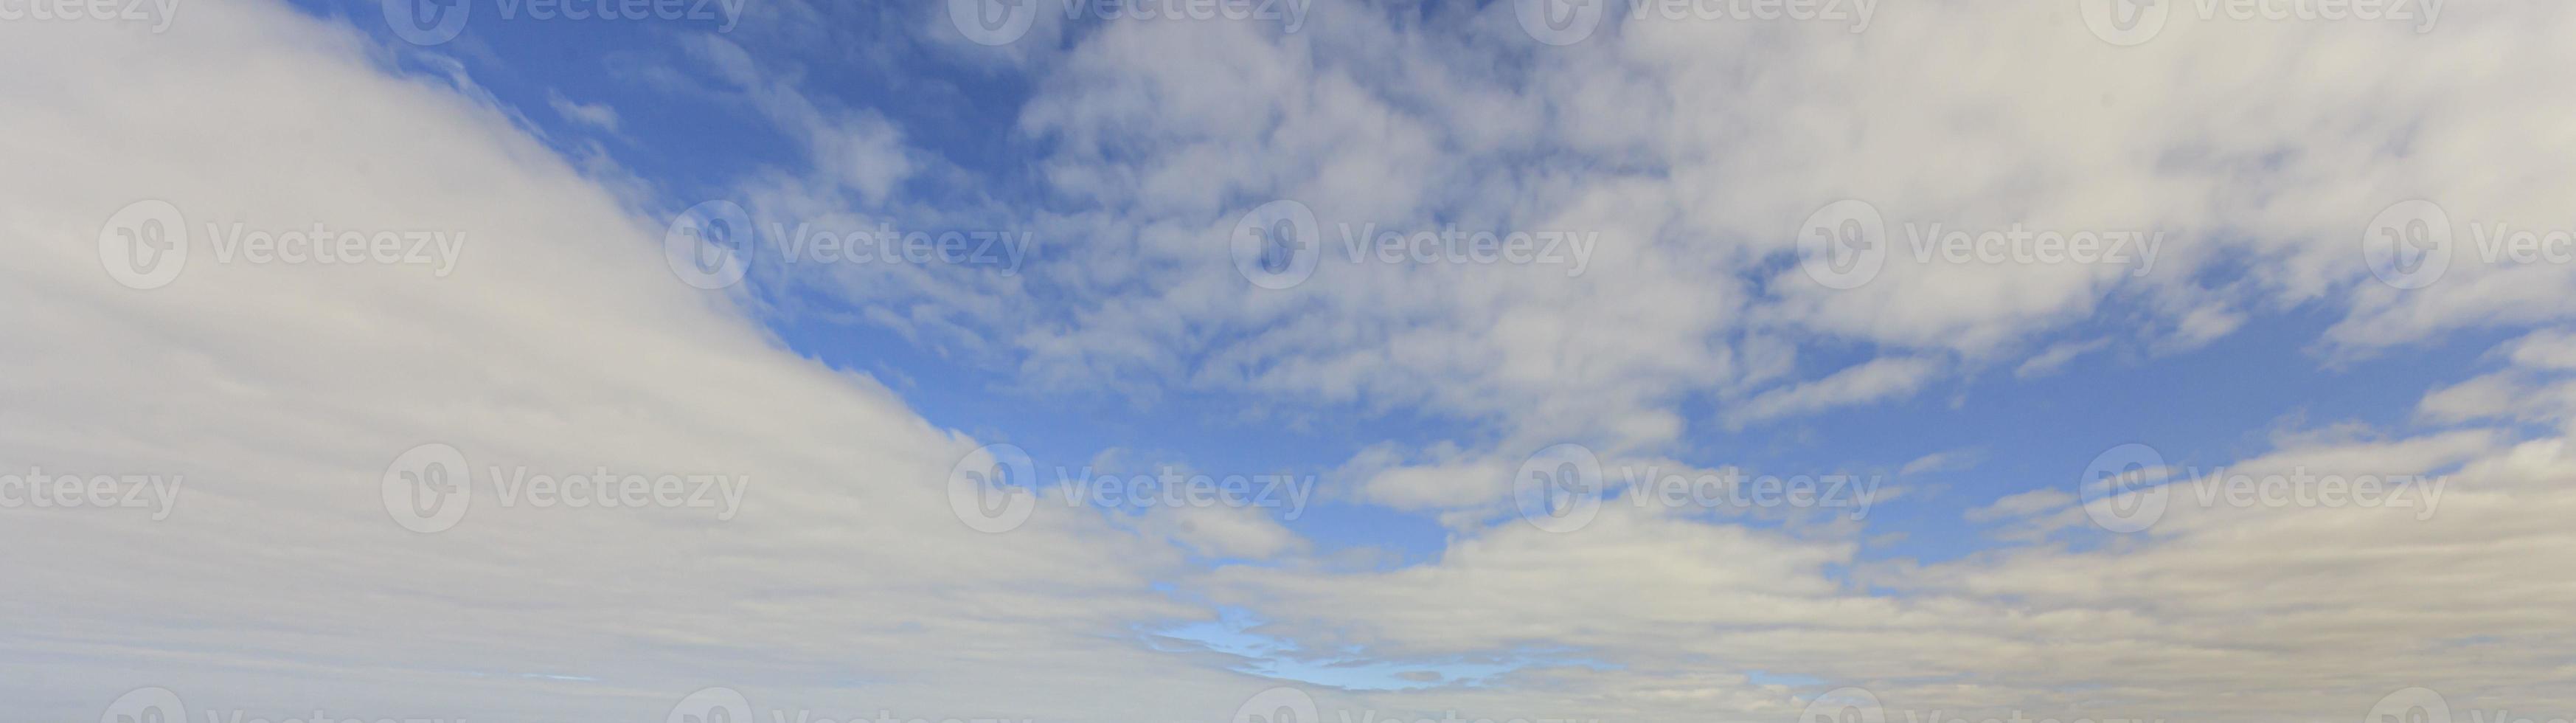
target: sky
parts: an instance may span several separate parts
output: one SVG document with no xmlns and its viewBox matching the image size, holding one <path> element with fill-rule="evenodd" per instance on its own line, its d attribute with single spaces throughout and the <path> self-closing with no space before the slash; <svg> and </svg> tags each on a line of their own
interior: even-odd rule
<svg viewBox="0 0 2576 723">
<path fill-rule="evenodd" d="M 2538 1 L 1509 0 L 1409 3 L 1344 0 L 116 0 L 0 0 L 0 203 L 0 610 L 0 721 L 336 723 L 397 721 L 1498 723 L 1546 721 L 2564 721 L 2576 718 L 2576 391 L 2576 49 L 2576 8 Z"/>
</svg>

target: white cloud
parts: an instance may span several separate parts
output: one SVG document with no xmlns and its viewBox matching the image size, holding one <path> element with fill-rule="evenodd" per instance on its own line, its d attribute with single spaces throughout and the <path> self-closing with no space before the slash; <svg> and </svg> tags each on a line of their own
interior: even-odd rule
<svg viewBox="0 0 2576 723">
<path fill-rule="evenodd" d="M 20 340 L 0 356 L 11 399 L 0 411 L 0 459 L 51 473 L 184 474 L 177 512 L 159 523 L 113 510 L 0 509 L 11 602 L 0 604 L 0 628 L 46 633 L 0 644 L 0 694 L 17 714 L 52 720 L 92 718 L 127 689 L 156 684 L 180 693 L 196 712 L 246 708 L 252 717 L 443 717 L 493 721 L 658 719 L 699 686 L 739 686 L 761 704 L 851 715 L 1030 717 L 1063 713 L 1062 702 L 1149 678 L 1175 687 L 1093 712 L 1104 717 L 1172 719 L 1231 707 L 1267 682 L 1132 645 L 1133 626 L 1206 615 L 1151 588 L 1181 569 L 1181 550 L 1117 529 L 1095 514 L 1048 509 L 1005 536 L 972 532 L 948 512 L 948 471 L 976 442 L 925 423 L 883 385 L 788 353 L 730 300 L 684 287 L 664 265 L 660 224 L 582 176 L 495 110 L 425 79 L 386 76 L 355 33 L 265 2 L 201 7 L 157 37 L 92 23 L 0 23 L 0 59 L 61 71 L 1 77 L 0 192 L 13 200 L 0 234 L 17 253 L 0 273 L 0 332 Z M 501 504 L 486 469 L 521 465 L 549 474 L 714 472 L 749 478 L 738 515 L 722 522 L 705 509 L 570 509 Z M 412 265 L 227 262 L 205 226 L 454 233 L 467 239 L 452 274 Z M 461 449 L 483 486 L 454 530 L 420 535 L 395 524 L 379 482 L 399 452 L 432 441 Z M 98 238 L 113 212 L 142 199 L 164 199 L 186 214 L 188 261 L 175 282 L 150 291 L 123 287 L 102 270 Z"/>
<path fill-rule="evenodd" d="M 588 126 L 613 133 L 618 130 L 619 115 L 614 108 L 605 103 L 582 103 L 571 99 L 556 91 L 550 93 L 548 98 L 549 104 L 559 116 L 578 125 Z"/>
<path fill-rule="evenodd" d="M 2053 375 L 2077 357 L 2102 349 L 2110 343 L 2106 338 L 2080 342 L 2066 342 L 2053 345 L 2040 353 L 2031 357 L 2015 369 L 2014 376 L 2018 378 L 2032 378 Z"/>
<path fill-rule="evenodd" d="M 1815 381 L 1765 392 L 1751 399 L 1731 412 L 1729 422 L 1732 426 L 1863 403 L 1910 394 L 1918 390 L 1940 368 L 1936 362 L 1921 358 L 1881 358 L 1838 371 Z"/>
<path fill-rule="evenodd" d="M 2075 502 L 2077 497 L 2063 489 L 2043 488 L 2003 497 L 1984 507 L 1973 509 L 1966 513 L 1966 519 L 1973 522 L 1980 522 L 2024 516 L 2039 512 L 2062 507 Z"/>
</svg>

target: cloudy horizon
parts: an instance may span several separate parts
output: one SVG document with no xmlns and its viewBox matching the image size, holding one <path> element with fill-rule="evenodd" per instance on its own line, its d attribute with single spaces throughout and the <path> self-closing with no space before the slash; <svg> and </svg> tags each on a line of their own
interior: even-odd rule
<svg viewBox="0 0 2576 723">
<path fill-rule="evenodd" d="M 940 0 L 870 4 L 815 0 L 0 0 L 0 229 L 0 545 L 0 722 L 1615 723 L 1663 721 L 2564 723 L 2576 717 L 2576 191 L 2576 9 L 2545 2 L 1770 0 Z"/>
</svg>

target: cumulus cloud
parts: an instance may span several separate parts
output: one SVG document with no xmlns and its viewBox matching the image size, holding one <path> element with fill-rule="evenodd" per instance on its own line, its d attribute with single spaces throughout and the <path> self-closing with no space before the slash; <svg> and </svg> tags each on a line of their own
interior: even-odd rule
<svg viewBox="0 0 2576 723">
<path fill-rule="evenodd" d="M 1042 510 L 1007 535 L 972 531 L 948 510 L 948 473 L 978 442 L 924 422 L 882 384 L 786 352 L 732 298 L 684 286 L 663 259 L 661 221 L 554 156 L 502 112 L 431 78 L 390 76 L 357 33 L 264 2 L 203 7 L 159 37 L 103 25 L 0 23 L 0 55 L 27 64 L 74 56 L 123 58 L 73 76 L 21 74 L 0 81 L 13 109 L 0 116 L 0 190 L 14 200 L 0 231 L 17 258 L 0 270 L 0 329 L 27 342 L 0 353 L 11 400 L 0 413 L 0 460 L 53 475 L 163 475 L 185 479 L 174 512 L 160 522 L 116 509 L 8 508 L 0 535 L 18 553 L 0 567 L 15 591 L 0 608 L 12 711 L 42 719 L 88 719 L 133 687 L 165 686 L 196 710 L 285 719 L 320 709 L 353 717 L 590 720 L 661 719 L 682 696 L 705 686 L 735 686 L 761 705 L 853 716 L 1064 716 L 1057 703 L 1147 677 L 1189 690 L 1133 699 L 1116 717 L 1172 718 L 1231 707 L 1266 682 L 1122 643 L 1132 626 L 1206 614 L 1152 589 L 1180 563 L 1182 550 L 1064 509 Z M 523 472 L 567 480 L 601 474 L 722 475 L 739 481 L 739 508 L 551 506 L 501 491 Z M 253 258 L 222 246 L 237 228 L 273 235 L 315 229 L 445 235 L 464 241 L 453 266 Z M 448 444 L 467 459 L 473 490 L 463 520 L 436 534 L 406 530 L 382 493 L 388 470 L 407 449 Z M 166 201 L 186 222 L 164 230 L 186 249 L 179 275 L 162 288 L 129 289 L 103 270 L 100 238 L 121 207 Z M 1221 538 L 1229 550 L 1292 544 L 1247 522 Z"/>
</svg>

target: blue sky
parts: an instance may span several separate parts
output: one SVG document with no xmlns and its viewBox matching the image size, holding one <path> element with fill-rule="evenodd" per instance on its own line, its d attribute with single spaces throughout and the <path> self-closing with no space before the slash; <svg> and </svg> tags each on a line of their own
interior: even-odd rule
<svg viewBox="0 0 2576 723">
<path fill-rule="evenodd" d="M 1906 396 L 1745 429 L 1728 429 L 1714 417 L 1723 400 L 1685 392 L 1666 401 L 1690 419 L 1674 456 L 1691 463 L 1779 470 L 1893 471 L 1928 455 L 1947 454 L 1959 461 L 1905 481 L 1925 492 L 1873 515 L 1873 528 L 1907 533 L 1903 546 L 1864 553 L 1943 560 L 1992 546 L 1957 516 L 2003 495 L 2056 483 L 2101 449 L 2146 440 L 2179 460 L 2224 460 L 2259 452 L 2275 428 L 2355 422 L 2377 426 L 2406 425 L 2417 397 L 2463 371 L 2457 361 L 2512 337 L 2510 333 L 2461 333 L 2326 364 L 2314 341 L 2339 316 L 2308 304 L 2281 310 L 2207 346 L 2176 351 L 2117 344 L 2076 358 L 2056 374 L 2021 380 L 2009 365 L 1991 363 Z M 702 78 L 706 68 L 679 45 L 709 33 L 793 70 L 795 85 L 822 104 L 883 115 L 918 149 L 958 168 L 957 178 L 909 180 L 903 190 L 935 205 L 948 198 L 1050 208 L 1074 204 L 1033 182 L 1029 160 L 1049 155 L 1051 140 L 1017 131 L 1017 111 L 1032 95 L 1032 80 L 1018 69 L 913 36 L 919 8 L 838 8 L 814 35 L 839 41 L 811 46 L 753 33 L 718 33 L 721 20 L 652 22 L 515 21 L 487 14 L 471 22 L 452 48 L 401 51 L 403 63 L 460 61 L 475 84 L 514 109 L 568 156 L 603 155 L 650 186 L 643 203 L 673 210 L 725 194 L 736 179 L 767 169 L 804 167 L 803 148 L 745 106 L 670 86 L 668 78 Z M 1486 420 L 1363 405 L 1313 405 L 1278 396 L 1162 390 L 1146 393 L 1036 387 L 1014 373 L 1011 359 L 974 358 L 850 317 L 850 304 L 775 281 L 747 293 L 776 305 L 761 320 L 789 349 L 840 368 L 876 376 L 894 386 L 932 422 L 1027 447 L 1045 463 L 1079 465 L 1105 449 L 1140 450 L 1157 463 L 1325 475 L 1371 444 L 1472 444 L 1494 436 Z M 1328 548 L 1382 548 L 1409 563 L 1437 555 L 1444 545 L 1436 522 L 1361 505 L 1329 503 L 1289 526 Z M 2125 317 L 2148 313 L 2114 297 L 2087 322 L 2032 336 L 2034 346 L 2116 337 Z M 1825 339 L 1798 361 L 1801 373 L 1817 377 L 1875 356 L 1879 348 Z M 549 108 L 554 98 L 651 111 L 623 113 L 614 130 L 584 124 Z M 391 37 L 367 7 L 316 3 L 306 9 Z M 1044 243 L 1038 253 L 1073 254 Z"/>
<path fill-rule="evenodd" d="M 2457 362 L 2512 336 L 2469 332 L 2323 365 L 2314 341 L 2337 316 L 2304 304 L 2279 311 L 2198 349 L 2156 350 L 2116 342 L 2039 379 L 2019 379 L 2007 365 L 1987 363 L 1904 396 L 1733 430 L 1713 412 L 1727 401 L 1685 392 L 1666 401 L 1687 417 L 1672 456 L 1696 465 L 1889 474 L 1929 455 L 1945 455 L 1953 461 L 1900 479 L 1906 497 L 1870 513 L 1869 534 L 1902 533 L 1898 542 L 1867 545 L 1858 558 L 1946 561 L 2005 546 L 1960 516 L 2007 494 L 2060 484 L 2099 450 L 2134 441 L 2150 443 L 2176 463 L 2214 464 L 2259 453 L 2276 430 L 2350 423 L 2403 428 L 2417 398 L 2463 371 Z M 1479 444 L 1495 437 L 1488 420 L 1360 404 L 1314 405 L 1273 395 L 1173 390 L 1139 394 L 1034 386 L 1013 374 L 1012 359 L 974 358 L 850 317 L 851 305 L 782 284 L 747 291 L 776 305 L 761 321 L 790 349 L 834 366 L 886 379 L 932 422 L 1029 448 L 1043 469 L 1082 465 L 1105 449 L 1131 450 L 1155 464 L 1326 476 L 1369 445 Z M 704 70 L 676 46 L 708 23 L 516 22 L 487 18 L 469 27 L 456 49 L 472 77 L 571 154 L 601 153 L 651 185 L 650 203 L 675 208 L 724 191 L 728 181 L 764 168 L 799 168 L 802 150 L 740 104 L 690 95 L 647 78 L 690 77 Z M 816 34 L 838 41 L 813 48 L 751 34 L 724 35 L 760 60 L 794 68 L 792 82 L 822 105 L 882 115 L 918 150 L 957 167 L 954 179 L 915 179 L 901 189 L 932 205 L 951 199 L 1053 208 L 1076 204 L 1032 182 L 1028 160 L 1051 154 L 1051 140 L 1018 131 L 1013 120 L 1032 94 L 1031 79 L 993 62 L 911 37 L 912 8 L 838 9 Z M 1383 555 L 1379 566 L 1407 566 L 1438 558 L 1450 537 L 1430 518 L 1332 499 L 1285 524 L 1326 551 L 1361 550 Z M 1418 664 L 1356 675 L 1282 658 L 1246 666 L 1290 680 L 1369 687 L 1407 686 L 1391 675 Z M 2116 338 L 2121 318 L 2150 313 L 2114 296 L 2088 322 L 2032 336 L 2035 345 Z M 1874 345 L 1824 342 L 1797 361 L 1801 375 L 1820 376 L 1883 352 Z M 545 110 L 558 97 L 631 110 L 611 132 Z M 1240 629 L 1196 623 L 1163 633 L 1203 639 L 1219 650 L 1244 653 Z M 1481 678 L 1490 668 L 1432 663 L 1453 677 Z"/>
<path fill-rule="evenodd" d="M 2181 345 L 2122 337 L 2127 328 L 2157 312 L 2138 298 L 2107 295 L 2087 319 L 2027 334 L 2025 347 L 2099 343 L 2052 373 L 2022 377 L 2009 359 L 1972 359 L 1914 391 L 1739 428 L 1719 418 L 1731 400 L 1710 391 L 1677 390 L 1656 402 L 1682 415 L 1685 429 L 1668 443 L 1670 458 L 1698 466 L 1736 465 L 1758 473 L 1855 473 L 1893 478 L 1902 498 L 1869 511 L 1859 561 L 1945 562 L 2017 545 L 1962 517 L 2009 494 L 2066 485 L 2093 455 L 2124 442 L 2147 442 L 2177 464 L 2217 465 L 2262 453 L 2279 432 L 2347 425 L 2407 429 L 2418 399 L 2471 368 L 2460 363 L 2519 334 L 2471 330 L 2340 356 L 2317 341 L 2343 314 L 2319 302 L 2271 309 L 2212 342 Z M 1013 65 L 920 34 L 939 19 L 936 9 L 887 6 L 821 10 L 822 26 L 721 31 L 722 21 L 586 22 L 475 18 L 452 45 L 414 50 L 379 31 L 402 65 L 436 73 L 448 61 L 570 158 L 603 158 L 645 185 L 639 204 L 665 210 L 737 195 L 744 177 L 812 168 L 807 148 L 758 111 L 715 86 L 706 55 L 688 46 L 717 37 L 829 112 L 866 114 L 889 122 L 912 152 L 948 167 L 903 180 L 896 193 L 917 204 L 1078 213 L 1085 200 L 1050 190 L 1032 163 L 1064 151 L 1060 139 L 1027 131 L 1019 117 L 1048 76 L 1039 64 Z M 795 353 L 887 382 L 930 422 L 1031 450 L 1045 483 L 1109 450 L 1121 450 L 1140 471 L 1162 466 L 1316 475 L 1328 485 L 1356 484 L 1338 469 L 1371 445 L 1480 447 L 1506 436 L 1492 419 L 1367 401 L 1323 405 L 1286 395 L 1154 385 L 1109 390 L 1031 380 L 1010 354 L 977 354 L 856 317 L 864 306 L 788 279 L 755 277 L 742 292 L 765 305 L 758 321 Z M 1456 535 L 1426 511 L 1391 509 L 1328 493 L 1312 511 L 1280 522 L 1323 552 L 1360 551 L 1385 570 L 1436 561 Z M 1237 607 L 1224 620 L 1153 630 L 1247 657 L 1242 669 L 1309 683 L 1371 688 L 1420 687 L 1395 676 L 1405 670 L 1442 670 L 1452 679 L 1481 679 L 1500 669 L 1462 662 L 1373 663 L 1358 669 L 1254 651 L 1296 643 L 1243 632 L 1261 619 Z M 1826 337 L 1802 341 L 1794 375 L 1814 379 L 1895 351 L 1890 345 Z M 560 99 L 623 110 L 614 129 L 581 122 L 552 107 Z M 1084 239 L 1046 239 L 1036 251 L 1047 263 L 1081 263 Z M 306 9 L 378 31 L 371 7 L 316 3 Z M 1030 39 L 1036 53 L 1063 52 L 1103 28 L 1085 17 L 1056 49 Z M 1040 275 L 1030 280 L 1029 299 L 1079 303 L 1079 291 L 1050 288 Z M 2199 270 L 2205 276 L 2249 273 L 2222 260 Z M 1476 8 L 1433 5 L 1423 15 L 1451 18 Z M 1327 663 L 1358 663 L 1367 657 L 1307 651 Z M 1206 565 L 1260 565 L 1264 560 L 1214 557 Z M 1907 464 L 1939 455 L 1943 463 L 1900 475 Z M 2095 545 L 2080 529 L 2062 543 Z M 902 220 L 901 204 L 878 206 Z"/>
</svg>

